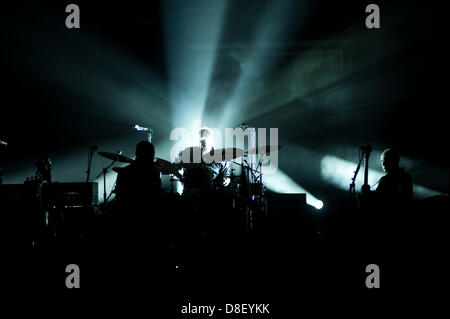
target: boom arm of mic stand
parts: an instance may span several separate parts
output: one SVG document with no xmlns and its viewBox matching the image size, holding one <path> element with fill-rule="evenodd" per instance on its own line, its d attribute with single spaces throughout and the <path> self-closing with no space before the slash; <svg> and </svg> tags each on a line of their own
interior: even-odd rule
<svg viewBox="0 0 450 319">
<path fill-rule="evenodd" d="M 106 173 L 110 167 L 116 163 L 117 161 L 114 160 L 113 162 L 106 167 L 103 168 L 101 173 L 100 174 L 95 177 L 98 178 L 103 174 L 107 174 Z"/>
</svg>

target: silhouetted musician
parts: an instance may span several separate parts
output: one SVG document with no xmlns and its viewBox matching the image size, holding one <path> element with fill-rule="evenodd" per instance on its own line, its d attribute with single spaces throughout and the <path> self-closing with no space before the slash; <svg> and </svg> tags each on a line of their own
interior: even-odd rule
<svg viewBox="0 0 450 319">
<path fill-rule="evenodd" d="M 116 199 L 122 208 L 127 207 L 131 209 L 140 208 L 138 209 L 150 208 L 157 199 L 159 194 L 162 193 L 160 174 L 155 168 L 154 161 L 155 150 L 153 144 L 147 141 L 140 141 L 136 147 L 136 159 L 134 162 L 120 170 L 117 177 L 115 192 L 116 194 Z"/>
<path fill-rule="evenodd" d="M 384 253 L 389 250 L 395 250 L 396 244 L 405 239 L 405 232 L 408 227 L 408 221 L 411 217 L 411 205 L 413 194 L 413 183 L 411 177 L 399 165 L 400 157 L 398 152 L 393 149 L 386 149 L 381 156 L 381 164 L 386 174 L 379 180 L 378 185 L 375 191 L 363 191 L 361 198 L 361 216 L 362 226 L 361 230 L 365 238 L 365 242 L 369 243 L 373 249 L 378 249 L 378 252 Z"/>
<path fill-rule="evenodd" d="M 379 180 L 377 188 L 375 192 L 378 201 L 383 201 L 387 204 L 394 202 L 402 202 L 411 200 L 413 196 L 413 185 L 411 177 L 403 169 L 399 167 L 400 157 L 397 151 L 389 148 L 384 151 L 381 156 L 381 164 L 386 174 Z"/>
<path fill-rule="evenodd" d="M 219 160 L 215 159 L 215 155 L 222 155 L 220 154 L 215 154 L 213 146 L 213 131 L 208 128 L 202 128 L 199 132 L 200 142 L 200 146 L 188 148 L 179 154 L 178 158 L 174 161 L 184 170 L 183 176 L 184 190 L 185 195 L 194 189 L 200 189 L 209 190 L 217 186 L 222 186 L 226 187 L 230 183 L 229 172 L 229 163 L 220 158 Z"/>
</svg>

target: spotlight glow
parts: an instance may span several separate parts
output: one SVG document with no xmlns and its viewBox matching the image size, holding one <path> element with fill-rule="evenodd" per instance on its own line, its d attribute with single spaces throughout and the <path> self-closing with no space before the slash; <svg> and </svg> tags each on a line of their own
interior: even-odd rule
<svg viewBox="0 0 450 319">
<path fill-rule="evenodd" d="M 307 204 L 312 206 L 320 210 L 323 206 L 323 202 L 315 197 L 309 192 L 296 183 L 293 179 L 279 169 L 278 169 L 276 173 L 264 175 L 264 181 L 268 189 L 278 193 L 306 193 L 306 200 Z"/>
<path fill-rule="evenodd" d="M 318 209 L 322 209 L 323 207 L 323 202 L 321 200 L 317 200 L 315 204 L 315 208 Z"/>
<path fill-rule="evenodd" d="M 339 188 L 348 190 L 355 170 L 358 163 L 356 163 L 333 156 L 327 155 L 322 158 L 321 163 L 321 175 L 322 179 L 331 183 L 339 187 Z M 414 193 L 414 197 L 419 198 L 423 198 L 440 194 L 439 192 L 419 185 L 413 184 Z M 378 181 L 384 175 L 381 171 L 370 169 L 369 168 L 368 181 L 374 191 Z M 360 171 L 355 182 L 356 184 L 356 191 L 358 191 L 363 182 L 363 166 Z"/>
<path fill-rule="evenodd" d="M 163 10 L 169 18 L 164 20 L 167 58 L 170 81 L 169 92 L 172 105 L 172 124 L 176 127 L 186 127 L 196 119 L 202 119 L 209 86 L 214 67 L 216 49 L 221 33 L 227 7 L 227 1 L 220 1 L 214 5 L 197 9 L 192 9 L 192 2 L 164 1 Z M 200 1 L 196 4 L 201 6 L 210 3 L 210 1 Z M 173 15 L 173 12 L 184 12 L 180 14 Z M 187 43 L 191 44 L 188 48 Z"/>
</svg>

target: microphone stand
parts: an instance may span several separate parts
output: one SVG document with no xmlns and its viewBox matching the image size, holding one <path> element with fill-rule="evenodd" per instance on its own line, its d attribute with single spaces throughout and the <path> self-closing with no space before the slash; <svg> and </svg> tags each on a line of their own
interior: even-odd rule
<svg viewBox="0 0 450 319">
<path fill-rule="evenodd" d="M 245 165 L 246 163 L 247 165 L 247 167 L 251 170 L 249 170 L 251 174 L 252 179 L 251 180 L 256 182 L 257 178 L 256 174 L 255 173 L 255 172 L 258 173 L 258 167 L 255 169 L 254 170 L 244 158 Z"/>
<path fill-rule="evenodd" d="M 104 202 L 104 206 L 107 200 L 106 185 L 106 174 L 111 166 L 115 164 L 118 161 L 114 160 L 113 160 L 111 164 L 106 167 L 103 168 L 101 173 L 97 176 L 95 177 L 98 178 L 102 175 L 103 175 L 104 193 L 103 194 Z"/>
<path fill-rule="evenodd" d="M 152 142 L 153 130 L 150 128 L 149 127 L 147 138 L 150 143 Z"/>
</svg>

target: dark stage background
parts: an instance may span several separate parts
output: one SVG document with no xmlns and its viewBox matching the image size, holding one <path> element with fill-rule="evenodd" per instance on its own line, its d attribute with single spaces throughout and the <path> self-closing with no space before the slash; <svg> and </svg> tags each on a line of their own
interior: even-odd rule
<svg viewBox="0 0 450 319">
<path fill-rule="evenodd" d="M 53 180 L 60 182 L 83 182 L 86 177 L 88 147 L 96 144 L 101 151 L 115 152 L 121 150 L 126 156 L 133 156 L 136 143 L 147 136 L 132 129 L 135 124 L 152 128 L 157 157 L 172 161 L 170 150 L 176 141 L 170 141 L 170 132 L 179 126 L 192 131 L 194 121 L 201 121 L 201 125 L 221 129 L 238 127 L 242 122 L 254 127 L 279 128 L 279 171 L 266 179 L 268 190 L 284 193 L 306 193 L 310 215 L 327 225 L 317 231 L 340 232 L 339 227 L 353 210 L 348 188 L 358 160 L 358 147 L 370 144 L 374 149 L 370 162 L 369 181 L 372 186 L 382 174 L 379 157 L 384 148 L 395 147 L 401 152 L 401 164 L 414 180 L 416 200 L 448 193 L 449 176 L 447 151 L 448 121 L 448 10 L 446 1 L 376 1 L 381 11 L 381 29 L 369 29 L 365 27 L 367 1 L 278 0 L 208 1 L 77 1 L 81 12 L 81 29 L 66 29 L 65 1 L 6 1 L 1 4 L 0 34 L 1 52 L 1 89 L 0 139 L 9 143 L 0 153 L 4 184 L 20 184 L 35 172 L 34 161 L 46 154 L 52 158 Z M 91 178 L 102 186 L 102 178 L 94 178 L 110 161 L 94 154 Z M 107 178 L 108 194 L 117 175 L 110 171 Z M 163 176 L 163 187 L 169 188 L 168 177 Z M 322 209 L 315 209 L 319 200 L 324 204 Z M 423 220 L 434 215 L 424 211 Z M 361 173 L 357 182 L 357 190 L 362 183 Z"/>
<path fill-rule="evenodd" d="M 81 181 L 85 179 L 87 145 L 96 145 L 103 151 L 123 150 L 125 155 L 134 156 L 134 143 L 143 137 L 130 128 L 136 124 L 153 128 L 157 156 L 170 160 L 169 149 L 175 142 L 169 140 L 170 131 L 178 126 L 191 129 L 193 120 L 201 120 L 202 124 L 221 129 L 245 123 L 255 127 L 278 127 L 279 143 L 285 147 L 279 155 L 280 169 L 317 197 L 330 201 L 335 187 L 345 190 L 351 177 L 321 172 L 321 161 L 326 155 L 353 162 L 358 161 L 358 146 L 371 144 L 378 155 L 385 147 L 397 147 L 405 159 L 403 164 L 417 184 L 433 191 L 419 196 L 448 192 L 448 162 L 445 154 L 446 134 L 445 104 L 448 64 L 445 40 L 447 33 L 447 12 L 443 2 L 435 1 L 422 2 L 398 1 L 383 3 L 382 29 L 365 29 L 365 3 L 358 1 L 215 1 L 211 2 L 193 1 L 134 1 L 121 5 L 101 1 L 78 3 L 83 7 L 82 28 L 69 30 L 65 26 L 65 3 L 4 3 L 2 11 L 2 112 L 0 137 L 9 143 L 9 151 L 1 155 L 6 183 L 21 183 L 26 177 L 34 174 L 34 161 L 42 155 L 53 155 L 54 179 L 61 181 Z M 93 171 L 97 172 L 107 160 L 95 157 Z M 373 156 L 370 167 L 381 172 L 378 156 Z"/>
</svg>

